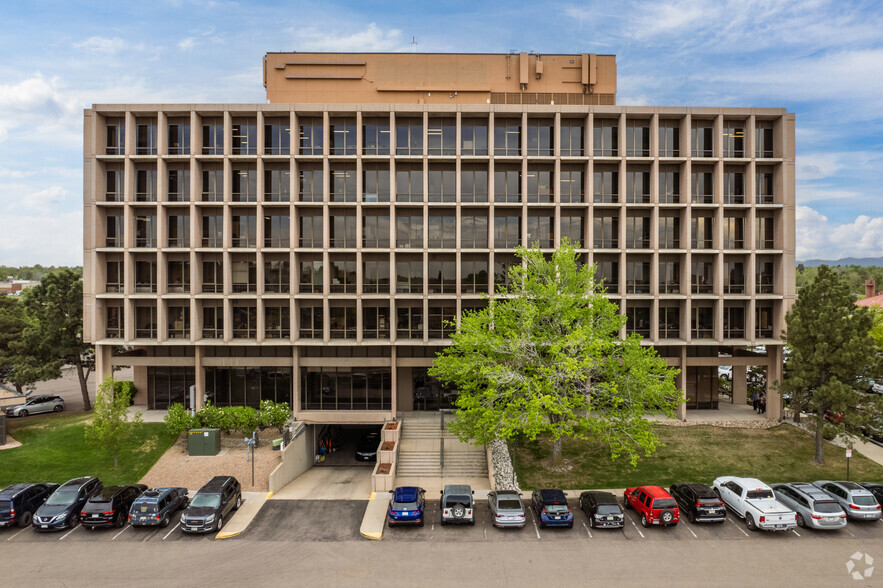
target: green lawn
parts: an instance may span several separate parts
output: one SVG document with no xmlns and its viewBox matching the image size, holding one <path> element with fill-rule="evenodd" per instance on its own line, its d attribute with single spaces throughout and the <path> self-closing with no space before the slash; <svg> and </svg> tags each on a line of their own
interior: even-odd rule
<svg viewBox="0 0 883 588">
<path fill-rule="evenodd" d="M 0 488 L 19 482 L 52 482 L 61 483 L 79 476 L 89 475 L 98 477 L 106 485 L 138 482 L 175 440 L 176 436 L 169 433 L 164 423 L 145 423 L 119 456 L 119 469 L 113 470 L 113 456 L 86 445 L 84 438 L 85 423 L 91 418 L 91 413 L 66 413 L 6 420 L 11 434 L 17 441 L 23 443 L 21 447 L 0 451 Z"/>
<path fill-rule="evenodd" d="M 752 429 L 718 428 L 709 426 L 692 426 L 688 427 L 656 426 L 656 433 L 665 445 L 649 458 L 642 458 L 634 468 L 624 458 L 611 463 L 608 449 L 585 441 L 565 439 L 563 445 L 564 464 L 553 471 L 550 466 L 551 443 L 544 440 L 515 444 L 509 443 L 520 486 L 525 489 L 552 488 L 578 489 L 587 488 L 621 488 L 638 485 L 659 485 L 667 488 L 672 483 L 690 481 L 710 484 L 715 477 L 726 475 L 755 477 L 769 483 L 826 479 L 844 479 L 846 475 L 846 461 L 843 449 L 826 442 L 824 467 L 814 465 L 814 439 L 809 435 L 786 424 L 768 430 Z M 883 482 L 883 467 L 854 451 L 850 464 L 850 480 Z"/>
</svg>

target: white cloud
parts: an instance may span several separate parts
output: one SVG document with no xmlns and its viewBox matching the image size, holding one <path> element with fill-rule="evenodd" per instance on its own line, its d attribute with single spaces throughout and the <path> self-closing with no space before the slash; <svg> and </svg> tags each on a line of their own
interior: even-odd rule
<svg viewBox="0 0 883 588">
<path fill-rule="evenodd" d="M 797 260 L 819 259 L 834 260 L 846 257 L 877 257 L 883 254 L 883 217 L 858 216 L 854 221 L 835 225 L 826 216 L 807 206 L 796 206 L 796 256 Z"/>
<path fill-rule="evenodd" d="M 70 196 L 70 192 L 66 189 L 60 186 L 56 185 L 26 194 L 14 207 L 20 207 L 46 213 L 56 210 Z"/>
<path fill-rule="evenodd" d="M 189 37 L 184 39 L 178 43 L 178 48 L 185 51 L 192 49 L 197 46 L 198 43 L 195 37 Z"/>
<path fill-rule="evenodd" d="M 41 216 L 35 215 L 14 215 L 4 214 L 2 230 L 0 230 L 0 265 L 31 265 L 37 263 L 48 265 L 81 265 L 83 261 L 83 219 L 81 211 L 67 213 Z"/>
<path fill-rule="evenodd" d="M 81 117 L 79 103 L 75 98 L 64 93 L 60 88 L 59 78 L 46 79 L 40 73 L 15 84 L 0 85 L 0 142 L 4 141 L 12 130 L 25 126 L 32 132 L 36 131 L 42 133 L 57 131 L 61 128 L 69 132 L 74 131 L 78 133 Z"/>
<path fill-rule="evenodd" d="M 74 48 L 81 49 L 95 54 L 110 55 L 122 50 L 125 46 L 125 42 L 121 38 L 117 37 L 109 38 L 97 36 L 93 36 L 79 43 L 74 43 Z"/>
<path fill-rule="evenodd" d="M 347 34 L 333 29 L 311 27 L 291 30 L 296 40 L 296 45 L 300 50 L 307 51 L 371 52 L 379 52 L 408 51 L 408 44 L 403 40 L 401 30 L 397 29 L 382 30 L 374 23 L 370 23 L 367 29 Z"/>
</svg>

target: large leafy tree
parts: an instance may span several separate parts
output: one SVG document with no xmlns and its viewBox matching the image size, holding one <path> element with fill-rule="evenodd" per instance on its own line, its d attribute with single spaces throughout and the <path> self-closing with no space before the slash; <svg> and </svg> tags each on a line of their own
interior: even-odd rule
<svg viewBox="0 0 883 588">
<path fill-rule="evenodd" d="M 131 401 L 132 387 L 120 387 L 116 389 L 112 377 L 107 377 L 97 388 L 93 419 L 85 429 L 85 440 L 91 446 L 112 454 L 114 461 L 114 469 L 118 469 L 118 460 L 119 452 L 142 422 L 142 416 L 140 412 L 134 414 L 131 421 L 128 411 Z"/>
<path fill-rule="evenodd" d="M 31 363 L 25 349 L 19 345 L 23 331 L 28 325 L 25 315 L 24 308 L 19 297 L 11 296 L 0 296 L 0 382 L 11 384 L 19 392 L 36 381 L 28 377 L 25 370 L 21 369 L 22 363 Z"/>
<path fill-rule="evenodd" d="M 840 420 L 840 432 L 854 433 L 878 414 L 879 404 L 873 396 L 863 393 L 867 386 L 867 379 L 879 375 L 881 366 L 874 337 L 870 334 L 874 319 L 872 310 L 854 305 L 854 297 L 848 284 L 829 268 L 823 264 L 812 281 L 805 285 L 792 308 L 786 315 L 787 331 L 784 338 L 790 350 L 787 369 L 780 387 L 781 391 L 792 394 L 791 405 L 795 410 L 808 412 L 815 427 L 815 463 L 824 465 L 824 444 L 825 414 L 835 421 Z"/>
<path fill-rule="evenodd" d="M 53 379 L 61 376 L 61 366 L 71 365 L 75 367 L 80 385 L 85 410 L 92 410 L 87 387 L 87 379 L 93 365 L 94 355 L 91 346 L 83 340 L 83 310 L 82 283 L 80 277 L 73 271 L 65 268 L 45 277 L 39 285 L 26 291 L 22 297 L 29 325 L 22 333 L 22 344 L 31 349 L 40 350 L 40 357 L 46 357 L 45 361 L 35 362 L 28 366 L 29 376 L 39 380 Z"/>
<path fill-rule="evenodd" d="M 595 266 L 580 265 L 574 248 L 566 241 L 547 259 L 539 249 L 517 248 L 517 253 L 525 265 L 515 264 L 510 271 L 510 287 L 500 289 L 485 309 L 463 312 L 459 330 L 452 335 L 452 345 L 439 354 L 428 373 L 459 388 L 456 417 L 450 428 L 462 439 L 484 444 L 496 438 L 549 436 L 553 442 L 553 462 L 560 463 L 562 438 L 569 437 L 598 440 L 609 445 L 613 459 L 625 454 L 634 465 L 641 454 L 650 455 L 659 443 L 645 414 L 663 413 L 672 417 L 681 397 L 673 382 L 678 370 L 671 369 L 652 347 L 643 347 L 637 334 L 620 340 L 619 333 L 626 320 L 615 304 L 606 298 L 601 284 L 595 278 Z"/>
</svg>

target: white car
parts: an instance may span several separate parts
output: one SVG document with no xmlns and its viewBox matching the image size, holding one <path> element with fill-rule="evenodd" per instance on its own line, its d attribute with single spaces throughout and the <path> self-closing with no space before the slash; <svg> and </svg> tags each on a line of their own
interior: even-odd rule
<svg viewBox="0 0 883 588">
<path fill-rule="evenodd" d="M 758 479 L 727 476 L 715 478 L 713 488 L 727 507 L 733 511 L 739 517 L 744 519 L 749 530 L 786 531 L 797 527 L 797 514 L 793 511 L 776 500 L 772 488 Z"/>
<path fill-rule="evenodd" d="M 732 366 L 718 366 L 718 377 L 723 378 L 727 380 L 732 380 Z"/>
<path fill-rule="evenodd" d="M 7 417 L 27 416 L 30 414 L 34 414 L 50 412 L 62 412 L 65 408 L 65 404 L 63 399 L 58 396 L 37 396 L 28 399 L 26 403 L 5 408 Z"/>
</svg>

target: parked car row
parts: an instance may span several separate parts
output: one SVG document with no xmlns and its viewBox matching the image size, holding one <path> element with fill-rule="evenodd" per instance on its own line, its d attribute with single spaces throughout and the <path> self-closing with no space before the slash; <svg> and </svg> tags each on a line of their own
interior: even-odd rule
<svg viewBox="0 0 883 588">
<path fill-rule="evenodd" d="M 120 528 L 126 525 L 167 527 L 177 511 L 182 510 L 181 531 L 198 533 L 221 530 L 226 517 L 242 505 L 241 485 L 233 476 L 215 476 L 189 500 L 187 487 L 165 487 L 150 489 L 142 484 L 104 486 L 98 478 L 92 477 L 75 478 L 63 484 L 14 484 L 0 491 L 0 526 L 32 527 L 35 531 L 55 531 L 73 528 L 81 524 L 85 529 Z"/>
</svg>

